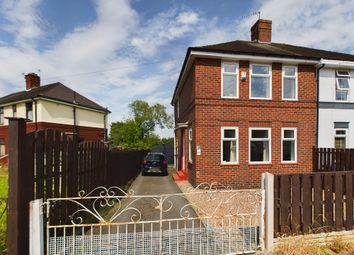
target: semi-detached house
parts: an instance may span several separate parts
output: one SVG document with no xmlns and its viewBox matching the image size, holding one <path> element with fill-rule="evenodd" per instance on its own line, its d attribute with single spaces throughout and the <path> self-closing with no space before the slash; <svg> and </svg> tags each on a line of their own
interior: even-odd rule
<svg viewBox="0 0 354 255">
<path fill-rule="evenodd" d="M 39 76 L 34 73 L 30 73 L 25 76 L 26 84 L 26 90 L 10 94 L 0 98 L 0 160 L 6 163 L 8 135 L 8 117 L 24 118 L 27 120 L 26 127 L 26 132 L 32 132 L 37 130 L 50 129 L 60 130 L 69 134 L 76 133 L 81 140 L 102 140 L 106 139 L 107 122 L 107 116 L 110 111 L 59 82 L 46 85 L 41 85 Z"/>
<path fill-rule="evenodd" d="M 345 54 L 285 44 L 271 42 L 272 22 L 268 20 L 259 20 L 251 27 L 251 41 L 234 41 L 212 45 L 188 48 L 187 52 L 172 100 L 175 114 L 175 149 L 177 174 L 174 179 L 188 178 L 192 184 L 215 181 L 236 187 L 258 187 L 260 183 L 261 173 L 267 171 L 273 173 L 294 173 L 312 171 L 312 146 L 333 147 L 348 147 L 354 145 L 354 138 L 350 140 L 350 134 L 354 135 L 354 93 L 351 93 L 351 79 L 354 75 L 354 55 Z"/>
</svg>

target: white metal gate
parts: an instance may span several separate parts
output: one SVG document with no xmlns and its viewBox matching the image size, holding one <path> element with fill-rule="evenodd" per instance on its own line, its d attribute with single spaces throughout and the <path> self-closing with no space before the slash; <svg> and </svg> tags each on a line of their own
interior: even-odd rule
<svg viewBox="0 0 354 255">
<path fill-rule="evenodd" d="M 77 255 L 96 254 L 102 255 L 115 254 L 241 254 L 255 252 L 259 247 L 259 233 L 261 194 L 260 190 L 233 190 L 229 188 L 217 189 L 217 185 L 207 185 L 203 184 L 186 193 L 155 195 L 134 195 L 133 191 L 125 192 L 118 187 L 105 188 L 99 187 L 86 194 L 82 191 L 77 197 L 49 199 L 45 204 L 46 210 L 46 249 L 48 255 L 61 254 L 73 254 Z M 70 211 L 68 220 L 61 218 L 64 210 Z"/>
</svg>

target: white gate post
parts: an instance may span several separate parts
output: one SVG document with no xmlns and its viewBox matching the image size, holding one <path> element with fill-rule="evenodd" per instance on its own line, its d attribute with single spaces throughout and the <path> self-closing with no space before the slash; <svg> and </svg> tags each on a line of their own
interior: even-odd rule
<svg viewBox="0 0 354 255">
<path fill-rule="evenodd" d="M 43 212 L 42 207 L 43 201 L 42 199 L 38 199 L 30 202 L 30 251 L 30 255 L 44 255 L 44 246 L 43 225 Z"/>
<path fill-rule="evenodd" d="M 274 176 L 269 173 L 262 173 L 262 181 L 261 185 L 262 193 L 262 199 L 261 214 L 260 235 L 262 250 L 271 250 L 273 245 L 274 237 Z"/>
</svg>

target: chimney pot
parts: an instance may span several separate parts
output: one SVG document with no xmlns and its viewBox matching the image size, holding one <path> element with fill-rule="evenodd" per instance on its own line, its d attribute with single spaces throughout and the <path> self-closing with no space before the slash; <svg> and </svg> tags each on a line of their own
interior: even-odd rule
<svg viewBox="0 0 354 255">
<path fill-rule="evenodd" d="M 26 85 L 26 90 L 28 90 L 38 87 L 40 87 L 40 77 L 35 73 L 29 73 L 25 75 Z"/>
<path fill-rule="evenodd" d="M 271 42 L 272 28 L 272 22 L 271 20 L 267 20 L 259 19 L 251 28 L 251 41 L 266 42 Z"/>
</svg>

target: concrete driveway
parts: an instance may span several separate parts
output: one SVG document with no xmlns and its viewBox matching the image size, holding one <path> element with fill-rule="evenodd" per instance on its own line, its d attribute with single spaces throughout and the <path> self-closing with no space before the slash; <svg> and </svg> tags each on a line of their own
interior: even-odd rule
<svg viewBox="0 0 354 255">
<path fill-rule="evenodd" d="M 125 199 L 122 200 L 122 208 L 132 208 L 116 218 L 115 222 L 127 223 L 139 218 L 138 222 L 158 221 L 162 218 L 163 220 L 172 219 L 180 219 L 187 215 L 191 217 L 196 217 L 196 214 L 192 207 L 188 205 L 188 201 L 182 196 L 172 194 L 182 194 L 179 188 L 172 179 L 173 169 L 169 168 L 169 176 L 143 176 L 140 174 L 133 182 L 130 189 L 134 191 L 134 197 Z M 184 225 L 186 221 L 179 221 L 177 227 L 177 222 L 172 221 L 171 223 L 163 222 L 163 229 L 182 227 L 188 227 Z M 160 210 L 159 204 L 162 200 L 160 199 L 164 199 L 162 205 L 163 210 Z M 200 224 L 199 220 L 195 220 L 193 224 Z M 192 224 L 190 220 L 187 225 Z M 170 193 L 173 196 L 169 196 Z M 162 195 L 168 195 L 166 196 L 160 196 Z"/>
</svg>

